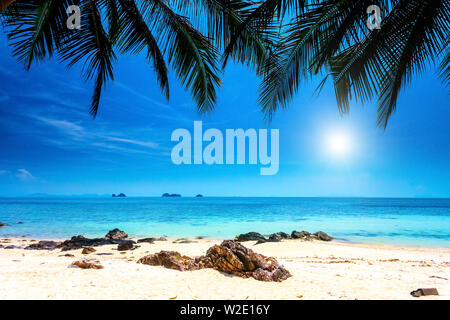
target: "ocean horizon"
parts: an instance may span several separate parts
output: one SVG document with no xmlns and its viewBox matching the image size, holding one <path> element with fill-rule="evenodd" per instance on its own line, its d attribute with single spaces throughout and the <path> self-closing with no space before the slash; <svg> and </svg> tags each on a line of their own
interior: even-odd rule
<svg viewBox="0 0 450 320">
<path fill-rule="evenodd" d="M 252 231 L 268 234 L 281 231 L 289 233 L 293 230 L 315 232 L 320 230 L 332 235 L 336 240 L 362 243 L 450 247 L 450 198 L 367 198 L 333 197 L 186 197 L 174 198 L 146 197 L 109 198 L 105 197 L 54 196 L 56 197 L 0 197 L 0 221 L 10 226 L 0 228 L 0 237 L 23 237 L 41 239 L 56 239 L 69 238 L 74 235 L 83 235 L 87 237 L 101 237 L 110 229 L 117 228 L 125 231 L 132 237 L 154 236 L 231 238 L 238 234 Z"/>
</svg>

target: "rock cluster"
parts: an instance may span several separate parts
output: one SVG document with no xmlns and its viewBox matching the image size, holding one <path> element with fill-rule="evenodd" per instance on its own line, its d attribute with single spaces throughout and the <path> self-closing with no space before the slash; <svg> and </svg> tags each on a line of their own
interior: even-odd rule
<svg viewBox="0 0 450 320">
<path fill-rule="evenodd" d="M 112 244 L 117 244 L 117 245 L 125 243 L 129 243 L 134 244 L 135 242 L 131 240 L 114 239 L 96 238 L 86 238 L 80 235 L 79 236 L 75 236 L 70 239 L 65 241 L 58 246 L 64 251 L 80 249 L 86 247 L 93 247 Z"/>
<path fill-rule="evenodd" d="M 283 232 L 279 232 L 268 235 L 268 237 L 256 232 L 251 232 L 243 234 L 240 234 L 235 237 L 235 241 L 241 242 L 248 241 L 257 241 L 257 244 L 261 243 L 270 242 L 278 242 L 285 239 L 299 239 L 307 241 L 312 240 L 331 241 L 333 238 L 324 232 L 320 231 L 316 232 L 317 233 L 312 234 L 306 231 L 299 232 L 294 230 L 290 235 Z"/>
<path fill-rule="evenodd" d="M 293 231 L 291 235 L 292 239 L 299 239 L 308 241 L 313 240 L 328 241 L 330 241 L 334 238 L 324 232 L 320 231 L 316 232 L 317 233 L 312 234 L 306 231 L 300 231 L 302 232 L 294 231 Z"/>
<path fill-rule="evenodd" d="M 133 246 L 135 242 L 131 240 L 125 240 L 128 236 L 126 233 L 118 229 L 113 229 L 108 232 L 103 238 L 86 238 L 80 235 L 74 236 L 69 240 L 65 240 L 64 242 L 46 241 L 40 241 L 37 243 L 31 244 L 24 249 L 33 250 L 47 250 L 60 249 L 63 251 L 73 250 L 85 248 L 112 244 L 121 245 L 125 247 Z"/>
<path fill-rule="evenodd" d="M 145 238 L 139 239 L 138 238 L 137 243 L 141 243 L 146 242 L 151 244 L 155 242 L 156 241 L 166 241 L 167 239 L 163 237 L 157 238 L 149 237 L 151 238 Z"/>
<path fill-rule="evenodd" d="M 207 268 L 212 268 L 218 271 L 243 277 L 245 278 L 252 277 L 257 280 L 264 281 L 273 281 L 280 282 L 287 279 L 291 276 L 289 272 L 273 258 L 264 256 L 256 253 L 236 241 L 226 240 L 219 244 L 209 248 L 205 256 L 198 257 L 194 259 L 173 251 L 164 251 L 146 256 L 137 261 L 139 263 L 157 266 L 163 266 L 167 268 L 183 271 L 189 271 Z"/>
<path fill-rule="evenodd" d="M 31 244 L 24 248 L 24 249 L 29 250 L 53 250 L 59 248 L 59 247 L 61 244 L 61 242 L 49 241 L 44 240 L 37 243 L 35 243 Z"/>
</svg>

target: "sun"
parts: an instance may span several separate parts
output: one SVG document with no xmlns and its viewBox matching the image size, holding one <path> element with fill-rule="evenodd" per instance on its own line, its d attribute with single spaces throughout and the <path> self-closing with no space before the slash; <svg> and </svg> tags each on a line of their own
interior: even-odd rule
<svg viewBox="0 0 450 320">
<path fill-rule="evenodd" d="M 345 132 L 334 132 L 330 133 L 326 139 L 326 148 L 327 152 L 332 156 L 337 157 L 345 157 L 349 155 L 351 151 L 352 147 L 352 142 L 351 138 L 349 134 Z"/>
</svg>

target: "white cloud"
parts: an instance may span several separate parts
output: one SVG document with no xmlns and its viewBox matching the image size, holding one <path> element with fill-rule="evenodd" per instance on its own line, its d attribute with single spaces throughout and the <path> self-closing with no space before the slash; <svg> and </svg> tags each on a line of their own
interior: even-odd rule
<svg viewBox="0 0 450 320">
<path fill-rule="evenodd" d="M 18 169 L 16 173 L 15 172 L 15 176 L 19 179 L 23 181 L 32 181 L 37 179 L 27 170 L 25 169 Z"/>
<path fill-rule="evenodd" d="M 61 147 L 72 148 L 82 148 L 91 147 L 96 149 L 100 148 L 106 151 L 111 151 L 127 153 L 148 153 L 148 149 L 160 149 L 159 144 L 154 142 L 135 139 L 127 137 L 120 137 L 120 132 L 115 134 L 113 136 L 108 132 L 99 128 L 88 129 L 77 123 L 64 120 L 59 120 L 43 117 L 35 117 L 40 121 L 46 125 L 50 126 L 57 129 L 63 134 L 62 139 L 51 139 L 46 141 Z M 130 148 L 124 148 L 127 144 Z"/>
<path fill-rule="evenodd" d="M 115 137 L 111 137 L 107 136 L 106 138 L 109 140 L 114 141 L 126 143 L 134 145 L 136 145 L 151 148 L 155 149 L 158 148 L 158 144 L 153 142 L 148 142 L 130 139 L 121 138 Z"/>
</svg>

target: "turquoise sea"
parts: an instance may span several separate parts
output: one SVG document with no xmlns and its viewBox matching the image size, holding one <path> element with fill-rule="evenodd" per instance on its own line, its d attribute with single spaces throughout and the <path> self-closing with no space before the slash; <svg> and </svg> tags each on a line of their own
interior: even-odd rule
<svg viewBox="0 0 450 320">
<path fill-rule="evenodd" d="M 186 198 L 129 197 L 125 198 L 98 198 L 59 197 L 55 198 L 0 198 L 0 221 L 10 226 L 0 228 L 0 236 L 23 236 L 41 239 L 67 238 L 79 234 L 91 237 L 102 236 L 109 230 L 118 227 L 132 236 L 154 236 L 185 237 L 204 236 L 216 238 L 230 238 L 239 233 L 254 231 L 266 234 L 281 231 L 304 230 L 312 232 L 320 230 L 327 232 L 339 240 L 366 243 L 436 246 L 450 247 L 450 199 L 355 198 L 246 198 L 242 197 L 224 198 Z"/>
</svg>

